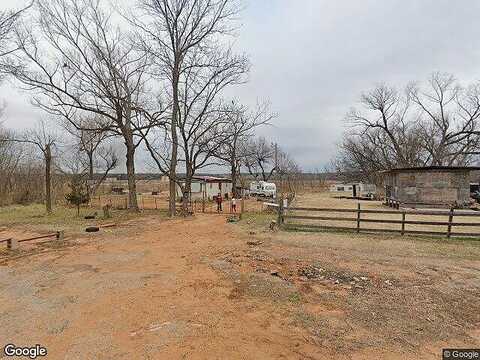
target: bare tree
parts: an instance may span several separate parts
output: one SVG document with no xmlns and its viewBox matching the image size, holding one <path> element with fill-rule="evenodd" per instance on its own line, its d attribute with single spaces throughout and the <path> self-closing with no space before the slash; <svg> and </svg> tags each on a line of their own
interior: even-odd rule
<svg viewBox="0 0 480 360">
<path fill-rule="evenodd" d="M 403 93 L 385 85 L 381 85 L 361 96 L 361 101 L 364 111 L 353 109 L 348 113 L 346 118 L 349 128 L 339 146 L 339 153 L 336 163 L 338 170 L 366 180 L 379 182 L 379 171 L 399 167 L 409 167 L 433 165 L 466 165 L 472 161 L 472 155 L 478 150 L 480 139 L 477 135 L 480 112 L 480 86 L 475 83 L 463 89 L 450 74 L 433 73 L 425 85 L 414 83 L 408 85 Z"/>
<path fill-rule="evenodd" d="M 26 131 L 7 140 L 11 142 L 29 144 L 33 145 L 41 152 L 44 162 L 45 178 L 45 204 L 47 213 L 52 213 L 52 179 L 53 149 L 58 141 L 57 135 L 52 131 L 48 129 L 48 126 L 45 121 L 40 120 L 35 128 Z"/>
<path fill-rule="evenodd" d="M 221 35 L 230 35 L 233 31 L 232 22 L 240 9 L 238 2 L 234 0 L 140 0 L 141 12 L 132 20 L 141 31 L 145 39 L 143 46 L 153 55 L 156 66 L 156 73 L 159 79 L 167 82 L 168 97 L 171 103 L 170 121 L 168 138 L 170 142 L 168 172 L 170 180 L 170 196 L 169 211 L 171 216 L 175 215 L 176 197 L 176 177 L 180 136 L 178 132 L 180 122 L 185 123 L 186 119 L 181 119 L 182 107 L 186 106 L 185 99 L 182 103 L 182 89 L 188 89 L 188 85 L 182 84 L 182 78 L 189 77 L 188 73 L 196 72 L 203 64 L 191 61 L 199 56 L 201 61 L 213 48 L 214 53 L 218 50 Z M 191 69 L 192 65 L 197 70 Z"/>
<path fill-rule="evenodd" d="M 0 123 L 0 205 L 7 205 L 13 203 L 20 203 L 24 204 L 32 202 L 43 201 L 45 196 L 43 175 L 44 173 L 42 162 L 38 160 L 35 154 L 35 149 L 27 144 L 11 141 L 16 138 L 13 132 L 3 128 Z"/>
<path fill-rule="evenodd" d="M 94 119 L 86 119 L 79 128 L 72 127 L 70 122 L 65 123 L 65 130 L 73 137 L 74 141 L 73 149 L 79 154 L 78 160 L 82 163 L 84 168 L 87 169 L 88 191 L 91 197 L 93 195 L 111 171 L 117 167 L 118 163 L 117 155 L 112 146 L 105 145 L 105 143 L 111 135 L 109 133 L 96 130 L 90 130 L 95 128 L 95 124 L 99 122 Z M 101 173 L 100 177 L 95 176 L 96 171 Z M 75 123 L 81 123 L 76 121 Z"/>
<path fill-rule="evenodd" d="M 295 194 L 297 190 L 297 186 L 301 176 L 302 171 L 298 163 L 294 160 L 290 154 L 285 151 L 279 150 L 277 156 L 277 163 L 275 172 L 275 176 L 276 180 L 280 183 L 280 189 L 282 193 L 285 191 L 291 194 Z"/>
<path fill-rule="evenodd" d="M 19 10 L 6 10 L 0 11 L 0 74 L 3 74 L 5 71 L 5 62 L 10 54 L 11 54 L 17 49 L 13 40 L 14 32 L 14 28 L 16 23 L 20 17 L 27 9 L 31 7 L 33 3 L 26 7 Z"/>
<path fill-rule="evenodd" d="M 226 87 L 243 82 L 244 76 L 250 67 L 247 57 L 233 55 L 230 50 L 212 49 L 207 52 L 203 50 L 190 53 L 188 58 L 183 61 L 189 67 L 180 75 L 179 90 L 179 99 L 181 106 L 177 115 L 177 122 L 178 146 L 181 157 L 176 160 L 185 168 L 185 179 L 174 180 L 182 190 L 183 212 L 186 214 L 191 191 L 191 185 L 193 178 L 197 171 L 218 162 L 215 156 L 222 144 L 231 141 L 231 135 L 226 129 L 230 123 L 225 111 L 225 107 L 220 96 L 222 92 Z M 158 163 L 161 172 L 166 173 L 166 169 L 162 169 Z M 152 156 L 157 156 L 157 152 L 152 152 Z"/>
<path fill-rule="evenodd" d="M 99 0 L 38 0 L 36 4 L 36 20 L 35 27 L 23 25 L 16 31 L 16 43 L 19 50 L 14 53 L 14 62 L 9 69 L 25 88 L 34 94 L 34 100 L 37 105 L 50 113 L 61 116 L 71 122 L 76 128 L 109 133 L 121 137 L 126 147 L 126 166 L 128 178 L 130 208 L 138 211 L 135 176 L 135 152 L 142 140 L 138 133 L 159 124 L 156 116 L 148 113 L 144 106 L 146 102 L 145 76 L 149 63 L 148 57 L 145 53 L 137 52 L 120 25 L 113 22 L 110 10 L 103 8 Z M 82 118 L 86 114 L 96 114 L 99 121 L 93 127 L 85 128 L 74 120 Z M 15 66 L 24 63 L 28 64 L 24 66 Z"/>
<path fill-rule="evenodd" d="M 380 85 L 370 91 L 361 95 L 361 103 L 365 109 L 365 112 L 361 112 L 354 108 L 347 114 L 346 121 L 361 133 L 376 129 L 385 134 L 388 140 L 388 144 L 397 164 L 401 166 L 407 166 L 410 162 L 410 154 L 405 152 L 401 143 L 404 133 L 409 129 L 408 116 L 410 108 L 410 103 L 407 97 L 401 97 L 396 89 L 384 85 Z"/>
<path fill-rule="evenodd" d="M 433 165 L 446 165 L 465 164 L 468 160 L 468 153 L 478 148 L 480 138 L 474 134 L 478 128 L 478 120 L 480 116 L 480 84 L 472 84 L 466 89 L 461 87 L 452 75 L 436 72 L 430 76 L 427 87 L 422 87 L 417 84 L 411 84 L 408 88 L 408 95 L 418 107 L 421 113 L 420 130 L 420 135 L 423 141 L 423 147 L 429 155 L 427 161 Z"/>
<path fill-rule="evenodd" d="M 217 152 L 216 156 L 229 167 L 232 181 L 233 196 L 238 197 L 239 195 L 237 187 L 238 179 L 240 175 L 241 167 L 248 157 L 247 151 L 241 147 L 254 137 L 254 130 L 260 126 L 270 124 L 271 120 L 275 118 L 276 114 L 271 113 L 267 102 L 257 104 L 257 106 L 252 112 L 245 106 L 232 102 L 232 104 L 228 105 L 224 111 L 228 122 L 225 127 L 225 132 L 227 136 L 227 140 L 222 143 Z"/>
<path fill-rule="evenodd" d="M 14 175 L 18 170 L 24 151 L 22 147 L 8 140 L 12 139 L 11 133 L 4 129 L 0 126 L 0 177 L 2 180 L 0 183 L 0 197 L 2 206 L 7 202 L 6 196 L 13 190 Z"/>
<path fill-rule="evenodd" d="M 277 161 L 278 149 L 276 144 L 270 143 L 263 137 L 248 140 L 243 146 L 242 150 L 243 154 L 244 164 L 250 174 L 257 180 L 268 181 L 273 175 L 277 167 Z"/>
</svg>

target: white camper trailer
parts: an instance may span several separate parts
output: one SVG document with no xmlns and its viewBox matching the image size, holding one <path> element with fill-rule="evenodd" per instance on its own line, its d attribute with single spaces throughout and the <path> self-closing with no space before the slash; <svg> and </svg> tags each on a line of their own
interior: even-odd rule
<svg viewBox="0 0 480 360">
<path fill-rule="evenodd" d="M 256 181 L 250 183 L 250 195 L 256 196 L 269 197 L 276 198 L 276 187 L 275 183 L 271 183 L 263 181 Z"/>
</svg>

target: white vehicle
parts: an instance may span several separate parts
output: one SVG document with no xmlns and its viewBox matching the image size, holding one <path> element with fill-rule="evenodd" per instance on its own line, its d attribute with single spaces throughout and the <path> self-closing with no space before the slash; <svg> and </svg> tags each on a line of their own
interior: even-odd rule
<svg viewBox="0 0 480 360">
<path fill-rule="evenodd" d="M 269 197 L 276 198 L 276 186 L 274 183 L 270 183 L 263 181 L 256 181 L 250 183 L 250 195 L 255 196 L 255 195 L 265 197 Z"/>
</svg>

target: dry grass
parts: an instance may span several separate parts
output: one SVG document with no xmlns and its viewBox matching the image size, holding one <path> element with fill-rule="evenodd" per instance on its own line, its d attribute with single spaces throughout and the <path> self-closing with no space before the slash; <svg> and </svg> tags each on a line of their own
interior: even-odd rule
<svg viewBox="0 0 480 360">
<path fill-rule="evenodd" d="M 0 207 L 0 226 L 8 228 L 28 226 L 30 231 L 50 231 L 54 229 L 62 229 L 71 232 L 78 232 L 83 231 L 85 227 L 93 224 L 97 224 L 126 221 L 141 216 L 157 213 L 163 217 L 166 211 L 144 211 L 140 213 L 134 213 L 124 210 L 115 210 L 111 211 L 112 217 L 109 219 L 103 219 L 101 211 L 89 208 L 82 208 L 80 212 L 80 216 L 77 216 L 77 209 L 73 207 L 61 206 L 56 206 L 51 214 L 46 213 L 44 204 L 32 204 L 30 205 L 15 205 L 4 207 Z M 90 215 L 98 211 L 97 219 L 91 220 L 84 219 L 85 215 Z"/>
<path fill-rule="evenodd" d="M 284 280 L 284 286 L 295 286 L 299 295 L 298 302 L 285 309 L 282 316 L 290 318 L 291 324 L 304 329 L 309 333 L 309 341 L 323 348 L 333 349 L 349 358 L 361 358 L 364 351 L 371 353 L 385 349 L 390 357 L 374 356 L 365 358 L 417 359 L 437 359 L 439 349 L 453 343 L 466 346 L 477 343 L 480 317 L 478 298 L 480 291 L 479 273 L 480 241 L 406 236 L 382 234 L 327 232 L 271 232 L 267 230 L 268 214 L 245 219 L 250 222 L 246 229 L 260 244 L 241 256 L 232 258 L 240 269 L 269 274 L 271 270 L 275 270 L 276 276 Z M 307 196 L 302 205 L 308 206 L 353 208 L 352 201 L 329 198 L 327 194 L 322 194 L 324 201 L 319 204 L 315 194 Z M 367 202 L 364 207 L 375 208 L 382 206 L 374 202 Z M 256 294 L 245 293 L 246 297 Z"/>
</svg>

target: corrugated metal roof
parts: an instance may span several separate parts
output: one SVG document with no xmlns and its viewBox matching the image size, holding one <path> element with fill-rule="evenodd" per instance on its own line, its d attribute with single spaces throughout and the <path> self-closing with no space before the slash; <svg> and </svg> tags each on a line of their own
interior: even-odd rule
<svg viewBox="0 0 480 360">
<path fill-rule="evenodd" d="M 231 179 L 227 178 L 211 176 L 194 176 L 192 179 L 204 181 L 209 182 L 231 182 Z"/>
<path fill-rule="evenodd" d="M 453 171 L 451 172 L 458 171 L 473 171 L 480 170 L 480 167 L 476 167 L 472 166 L 468 167 L 452 166 L 426 166 L 424 167 L 414 167 L 396 168 L 388 170 L 380 171 L 380 173 L 388 173 L 408 171 L 418 171 L 416 172 L 425 171 Z"/>
</svg>

